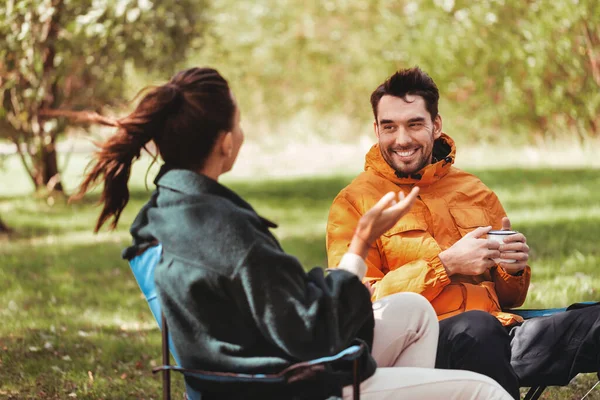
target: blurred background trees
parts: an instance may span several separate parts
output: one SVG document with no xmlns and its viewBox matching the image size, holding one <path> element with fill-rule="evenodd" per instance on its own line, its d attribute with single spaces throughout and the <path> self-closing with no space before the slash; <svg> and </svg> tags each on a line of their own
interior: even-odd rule
<svg viewBox="0 0 600 400">
<path fill-rule="evenodd" d="M 368 96 L 379 83 L 398 68 L 419 65 L 435 79 L 442 93 L 441 110 L 449 134 L 473 141 L 495 141 L 501 138 L 520 143 L 578 138 L 580 142 L 600 137 L 600 2 L 593 0 L 332 0 L 309 2 L 302 0 L 268 0 L 245 2 L 234 0 L 8 0 L 0 5 L 0 135 L 14 142 L 37 188 L 51 185 L 61 189 L 55 150 L 56 139 L 73 119 L 55 118 L 67 111 L 88 110 L 102 112 L 107 105 L 115 107 L 117 115 L 126 112 L 120 106 L 133 95 L 133 91 L 150 82 L 166 80 L 176 68 L 194 65 L 210 65 L 219 69 L 231 83 L 244 113 L 244 120 L 262 128 L 249 130 L 250 139 L 288 134 L 291 125 L 301 126 L 301 134 L 317 135 L 327 139 L 351 141 L 363 135 L 372 117 Z"/>
<path fill-rule="evenodd" d="M 78 116 L 78 122 L 88 122 L 89 113 L 72 114 L 79 110 L 101 111 L 105 107 L 122 103 L 127 76 L 127 67 L 131 66 L 140 71 L 159 71 L 167 76 L 175 70 L 177 62 L 186 59 L 188 52 L 201 46 L 203 34 L 202 12 L 206 8 L 203 1 L 179 0 L 154 2 L 145 0 L 7 0 L 0 4 L 0 111 L 0 136 L 12 141 L 36 188 L 62 191 L 56 152 L 57 137 L 65 131 L 72 119 L 56 118 L 61 115 Z"/>
<path fill-rule="evenodd" d="M 419 65 L 431 74 L 442 91 L 442 109 L 466 135 L 478 140 L 490 132 L 505 131 L 527 137 L 538 137 L 578 135 L 582 138 L 599 136 L 600 86 L 600 2 L 592 0 L 482 0 L 477 2 L 454 0 L 393 0 L 305 2 L 301 0 L 277 0 L 239 4 L 234 0 L 212 0 L 209 34 L 212 40 L 194 60 L 216 64 L 230 76 L 244 99 L 243 105 L 252 107 L 254 113 L 263 112 L 262 118 L 287 119 L 296 112 L 308 109 L 319 114 L 340 115 L 361 120 L 372 117 L 368 101 L 371 90 L 397 68 Z"/>
</svg>

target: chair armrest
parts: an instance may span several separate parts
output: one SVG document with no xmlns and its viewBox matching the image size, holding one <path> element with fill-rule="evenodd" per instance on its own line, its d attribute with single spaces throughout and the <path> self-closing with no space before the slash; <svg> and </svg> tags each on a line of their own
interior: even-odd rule
<svg viewBox="0 0 600 400">
<path fill-rule="evenodd" d="M 508 309 L 503 311 L 518 315 L 525 319 L 528 319 L 536 317 L 548 316 L 551 315 L 566 311 L 566 307 L 564 308 L 538 309 Z"/>
<path fill-rule="evenodd" d="M 227 382 L 231 383 L 235 382 L 244 383 L 250 382 L 257 383 L 284 383 L 295 376 L 302 375 L 308 370 L 318 371 L 323 370 L 325 365 L 342 360 L 346 360 L 351 361 L 359 358 L 364 351 L 364 345 L 353 345 L 332 356 L 323 357 L 307 361 L 296 363 L 275 374 L 250 374 L 208 371 L 204 370 L 188 369 L 177 366 L 165 365 L 153 368 L 153 373 L 168 370 L 181 373 L 186 376 L 201 380 L 202 381 L 223 383 Z"/>
<path fill-rule="evenodd" d="M 596 304 L 597 302 L 590 301 L 584 302 L 576 303 L 568 307 L 557 308 L 541 309 L 507 309 L 503 311 L 521 316 L 525 319 L 528 319 L 536 317 L 548 316 L 563 312 L 569 310 L 567 309 L 582 307 L 590 306 Z"/>
</svg>

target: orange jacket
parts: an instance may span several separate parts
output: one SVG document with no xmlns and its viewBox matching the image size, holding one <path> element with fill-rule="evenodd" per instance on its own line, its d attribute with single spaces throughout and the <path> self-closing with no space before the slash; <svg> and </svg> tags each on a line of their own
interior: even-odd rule
<svg viewBox="0 0 600 400">
<path fill-rule="evenodd" d="M 476 227 L 492 225 L 494 229 L 500 229 L 502 219 L 506 214 L 496 195 L 476 177 L 452 166 L 455 156 L 454 141 L 443 133 L 434 146 L 434 157 L 438 160 L 410 177 L 398 177 L 381 155 L 378 145 L 373 146 L 366 156 L 365 170 L 337 195 L 331 207 L 327 227 L 327 240 L 328 262 L 330 269 L 336 266 L 347 249 L 359 218 L 387 192 L 402 190 L 406 193 L 415 185 L 421 187 L 419 198 L 409 213 L 379 239 L 370 250 L 366 261 L 368 268 L 365 281 L 375 282 L 373 301 L 394 293 L 406 291 L 420 293 L 430 301 L 441 320 L 468 310 L 484 310 L 496 316 L 505 326 L 522 321 L 521 317 L 503 312 L 503 308 L 519 307 L 524 302 L 530 281 L 530 267 L 526 268 L 521 276 L 513 276 L 496 267 L 479 276 L 454 275 L 449 277 L 438 256 L 440 252 L 448 248 Z"/>
</svg>

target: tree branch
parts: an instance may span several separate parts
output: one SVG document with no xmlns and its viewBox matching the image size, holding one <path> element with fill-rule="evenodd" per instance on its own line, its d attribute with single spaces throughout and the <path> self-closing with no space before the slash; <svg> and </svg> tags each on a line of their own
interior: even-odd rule
<svg viewBox="0 0 600 400">
<path fill-rule="evenodd" d="M 596 36 L 593 34 L 588 22 L 588 21 L 583 20 L 584 30 L 584 37 L 587 49 L 587 53 L 590 63 L 593 78 L 597 85 L 600 86 L 600 55 L 596 55 L 596 49 L 594 48 L 597 40 Z"/>
<path fill-rule="evenodd" d="M 97 124 L 107 126 L 116 127 L 118 123 L 114 119 L 101 115 L 96 112 L 88 111 L 83 111 L 63 110 L 43 109 L 39 111 L 39 117 L 52 118 L 62 117 L 71 120 L 71 122 L 87 124 Z"/>
<path fill-rule="evenodd" d="M 41 109 L 55 107 L 57 87 L 56 82 L 56 78 L 52 76 L 55 69 L 54 63 L 56 54 L 56 40 L 57 40 L 60 28 L 59 22 L 63 9 L 63 0 L 53 0 L 51 5 L 55 8 L 52 17 L 48 19 L 47 24 L 44 28 L 46 29 L 46 34 L 42 44 L 46 46 L 43 50 L 43 63 L 42 86 L 45 90 L 45 98 L 42 100 Z"/>
<path fill-rule="evenodd" d="M 17 137 L 11 137 L 11 141 L 15 144 L 17 151 L 22 163 L 28 174 L 34 183 L 35 183 L 35 177 L 33 169 L 30 167 L 24 154 L 21 148 L 20 143 L 16 138 Z"/>
</svg>

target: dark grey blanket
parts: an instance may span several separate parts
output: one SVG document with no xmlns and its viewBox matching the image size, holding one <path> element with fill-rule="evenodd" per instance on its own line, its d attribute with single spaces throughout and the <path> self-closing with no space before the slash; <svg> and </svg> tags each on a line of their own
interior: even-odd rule
<svg viewBox="0 0 600 400">
<path fill-rule="evenodd" d="M 162 242 L 164 255 L 156 270 L 155 278 L 163 311 L 167 319 L 174 345 L 184 368 L 250 373 L 275 373 L 295 362 L 336 354 L 358 339 L 363 339 L 371 347 L 374 323 L 369 292 L 355 275 L 342 270 L 334 271 L 325 276 L 321 267 L 306 273 L 296 258 L 285 253 L 269 229 L 276 226 L 258 215 L 250 205 L 233 192 L 210 178 L 190 171 L 163 167 L 156 180 L 157 189 L 136 218 L 131 228 L 134 244 L 124 251 L 124 258 L 131 258 L 149 242 Z M 350 364 L 341 363 L 327 376 L 320 378 L 323 388 L 352 383 Z M 375 363 L 367 351 L 362 362 L 361 378 L 366 378 L 374 373 Z"/>
</svg>

